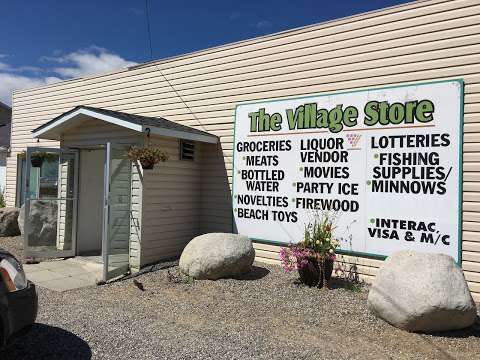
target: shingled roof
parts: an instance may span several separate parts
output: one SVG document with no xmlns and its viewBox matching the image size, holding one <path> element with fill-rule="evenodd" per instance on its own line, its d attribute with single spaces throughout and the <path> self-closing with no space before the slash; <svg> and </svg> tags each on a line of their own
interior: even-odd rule
<svg viewBox="0 0 480 360">
<path fill-rule="evenodd" d="M 56 117 L 32 131 L 34 137 L 47 138 L 52 138 L 45 135 L 47 132 L 77 117 L 82 116 L 88 116 L 126 127 L 136 131 L 143 132 L 148 129 L 154 134 L 188 139 L 209 142 L 217 142 L 218 138 L 213 134 L 174 122 L 161 117 L 150 117 L 132 114 L 88 106 L 80 105 Z"/>
</svg>

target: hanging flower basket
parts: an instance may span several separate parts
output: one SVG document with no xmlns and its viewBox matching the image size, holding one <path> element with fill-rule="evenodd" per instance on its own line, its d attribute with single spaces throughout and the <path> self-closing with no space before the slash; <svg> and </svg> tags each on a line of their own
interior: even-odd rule
<svg viewBox="0 0 480 360">
<path fill-rule="evenodd" d="M 40 156 L 36 156 L 32 154 L 31 159 L 31 163 L 32 167 L 41 167 L 43 163 L 44 159 L 44 158 Z"/>
<path fill-rule="evenodd" d="M 38 152 L 33 152 L 30 157 L 30 159 L 32 167 L 41 167 L 44 161 L 51 162 L 55 161 L 56 158 L 57 160 L 57 155 L 50 153 L 42 151 L 36 151 Z M 21 158 L 26 158 L 26 152 L 24 151 L 19 154 L 20 159 Z"/>
<path fill-rule="evenodd" d="M 168 155 L 164 151 L 159 148 L 155 147 L 141 147 L 133 146 L 129 148 L 127 154 L 128 158 L 132 161 L 139 161 L 143 169 L 148 170 L 154 168 L 155 164 L 160 162 L 164 162 L 168 160 Z"/>
<path fill-rule="evenodd" d="M 153 162 L 141 159 L 139 159 L 140 162 L 143 169 L 148 170 L 150 170 L 154 168 L 155 163 L 153 163 Z"/>
</svg>

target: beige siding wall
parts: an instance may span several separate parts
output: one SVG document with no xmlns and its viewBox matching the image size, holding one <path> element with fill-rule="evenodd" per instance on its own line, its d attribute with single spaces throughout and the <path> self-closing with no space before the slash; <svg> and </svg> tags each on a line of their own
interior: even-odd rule
<svg viewBox="0 0 480 360">
<path fill-rule="evenodd" d="M 137 164 L 132 163 L 132 186 L 131 193 L 132 197 L 131 208 L 130 231 L 130 259 L 129 261 L 132 271 L 138 271 L 140 268 L 140 258 L 141 254 L 140 250 L 140 246 L 142 239 L 141 228 L 142 230 L 142 204 L 143 182 L 143 173 L 141 167 Z"/>
<path fill-rule="evenodd" d="M 14 94 L 13 124 L 14 130 L 12 142 L 13 155 L 32 141 L 29 130 L 76 105 L 82 104 L 153 116 L 157 115 L 211 132 L 220 137 L 220 148 L 209 147 L 201 157 L 206 161 L 200 172 L 208 180 L 201 185 L 201 231 L 229 230 L 231 226 L 231 211 L 229 193 L 232 171 L 234 108 L 239 102 L 381 86 L 462 77 L 465 82 L 465 93 L 463 267 L 471 288 L 480 300 L 480 44 L 480 2 L 476 0 L 432 1 L 421 1 L 390 9 L 308 27 L 177 57 L 102 76 L 74 80 Z M 8 161 L 7 190 L 7 202 L 13 203 L 15 183 L 15 156 Z M 358 263 L 358 270 L 369 276 L 374 274 L 379 262 L 374 260 L 347 258 L 349 262 Z M 277 247 L 257 245 L 259 258 L 276 259 Z M 175 87 L 176 93 L 164 79 Z M 189 218 L 186 214 L 183 220 L 187 223 Z"/>
<path fill-rule="evenodd" d="M 169 154 L 168 162 L 158 164 L 151 170 L 143 170 L 143 190 L 141 260 L 141 266 L 180 255 L 184 247 L 192 238 L 200 233 L 201 165 L 198 158 L 193 161 L 180 160 L 179 145 L 179 139 L 160 137 L 153 137 L 151 143 L 161 148 Z"/>
<path fill-rule="evenodd" d="M 58 185 L 58 197 L 62 199 L 57 202 L 58 209 L 57 224 L 57 249 L 62 250 L 70 250 L 72 247 L 71 239 L 72 233 L 73 205 L 73 200 L 65 200 L 68 195 L 68 189 L 73 185 L 68 183 L 74 179 L 69 179 L 68 172 L 69 174 L 69 167 L 72 163 L 68 161 L 64 161 L 59 164 Z"/>
<path fill-rule="evenodd" d="M 229 176 L 231 164 L 231 157 L 232 151 L 228 152 L 230 155 L 226 155 L 226 151 L 222 150 L 223 144 L 208 144 L 204 143 L 200 145 L 199 159 L 202 165 L 200 170 L 201 178 L 201 198 L 200 227 L 201 233 L 218 232 L 232 232 L 232 207 L 230 183 L 231 177 Z M 230 162 L 227 166 L 226 161 Z"/>
</svg>

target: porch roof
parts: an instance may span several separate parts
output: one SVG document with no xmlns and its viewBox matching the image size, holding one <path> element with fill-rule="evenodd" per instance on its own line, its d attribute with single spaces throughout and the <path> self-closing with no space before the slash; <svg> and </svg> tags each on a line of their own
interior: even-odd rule
<svg viewBox="0 0 480 360">
<path fill-rule="evenodd" d="M 55 140 L 60 140 L 63 132 L 81 122 L 91 118 L 97 119 L 142 133 L 148 131 L 152 134 L 211 143 L 218 143 L 218 137 L 212 134 L 159 117 L 150 117 L 137 115 L 121 112 L 81 105 L 56 117 L 32 131 L 32 137 L 37 138 Z"/>
</svg>

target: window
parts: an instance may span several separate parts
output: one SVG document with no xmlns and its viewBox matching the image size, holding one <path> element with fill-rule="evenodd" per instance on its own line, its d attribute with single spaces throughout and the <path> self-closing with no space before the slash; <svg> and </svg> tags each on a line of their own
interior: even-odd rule
<svg viewBox="0 0 480 360">
<path fill-rule="evenodd" d="M 186 160 L 193 161 L 195 157 L 195 143 L 194 141 L 186 140 L 181 140 L 180 143 L 180 160 Z"/>
<path fill-rule="evenodd" d="M 58 157 L 56 154 L 52 161 L 43 161 L 41 167 L 30 167 L 30 178 L 29 197 L 32 198 L 43 199 L 56 198 L 58 190 Z M 25 201 L 25 185 L 26 165 L 26 161 L 25 157 L 19 156 L 17 158 L 17 194 L 16 198 L 17 203 L 17 207 L 21 207 Z"/>
<path fill-rule="evenodd" d="M 53 199 L 58 197 L 58 170 L 59 172 L 58 156 L 55 156 L 55 159 L 52 161 L 44 161 L 39 169 L 40 171 L 40 175 L 38 185 L 38 198 L 43 199 L 48 198 Z"/>
</svg>

